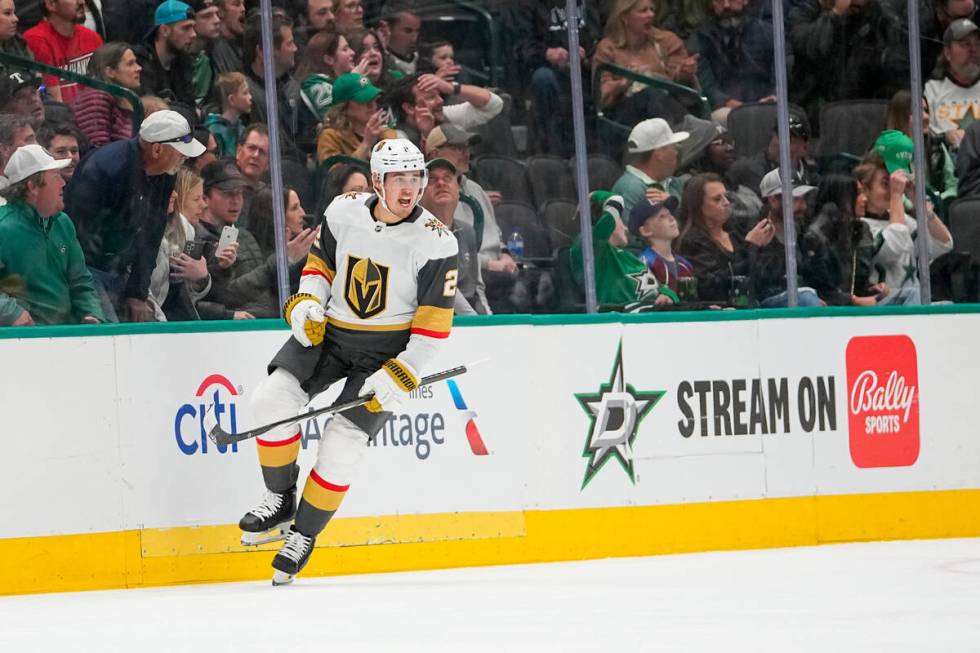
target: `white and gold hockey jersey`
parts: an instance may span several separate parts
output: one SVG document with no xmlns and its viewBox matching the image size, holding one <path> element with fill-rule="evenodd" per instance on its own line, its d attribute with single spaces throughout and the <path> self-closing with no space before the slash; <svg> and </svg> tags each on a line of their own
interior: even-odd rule
<svg viewBox="0 0 980 653">
<path fill-rule="evenodd" d="M 326 341 L 345 347 L 398 353 L 417 370 L 423 368 L 437 342 L 447 337 L 451 329 L 457 281 L 457 243 L 451 231 L 429 212 L 418 206 L 408 218 L 393 225 L 376 221 L 371 211 L 379 199 L 373 193 L 348 193 L 334 199 L 325 212 L 319 235 L 311 250 L 302 274 L 300 291 L 312 293 L 324 304 L 327 317 Z"/>
</svg>

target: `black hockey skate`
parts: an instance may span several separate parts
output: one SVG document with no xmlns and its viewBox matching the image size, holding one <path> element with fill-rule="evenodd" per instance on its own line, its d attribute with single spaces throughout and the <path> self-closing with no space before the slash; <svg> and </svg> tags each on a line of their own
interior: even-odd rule
<svg viewBox="0 0 980 653">
<path fill-rule="evenodd" d="M 289 527 L 295 515 L 296 509 L 296 490 L 295 486 L 281 494 L 268 491 L 259 505 L 244 515 L 238 524 L 243 532 L 241 541 L 244 546 L 256 546 L 286 539 Z"/>
<path fill-rule="evenodd" d="M 315 538 L 306 536 L 296 530 L 294 525 L 290 530 L 285 542 L 273 560 L 272 565 L 275 571 L 272 581 L 273 586 L 285 585 L 291 583 L 295 577 L 306 565 L 315 545 Z"/>
</svg>

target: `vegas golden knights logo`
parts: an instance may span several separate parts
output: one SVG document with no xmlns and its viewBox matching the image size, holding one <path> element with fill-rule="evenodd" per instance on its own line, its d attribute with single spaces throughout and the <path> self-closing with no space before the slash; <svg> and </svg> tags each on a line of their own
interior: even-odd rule
<svg viewBox="0 0 980 653">
<path fill-rule="evenodd" d="M 389 267 L 377 264 L 368 258 L 359 258 L 348 254 L 346 282 L 345 280 L 345 296 L 348 305 L 355 314 L 362 319 L 367 319 L 385 311 L 387 301 Z"/>
</svg>

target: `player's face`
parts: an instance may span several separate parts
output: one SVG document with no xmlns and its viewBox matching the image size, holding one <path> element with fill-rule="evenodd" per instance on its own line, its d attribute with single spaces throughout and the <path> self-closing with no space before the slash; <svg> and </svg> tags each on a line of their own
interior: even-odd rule
<svg viewBox="0 0 980 653">
<path fill-rule="evenodd" d="M 385 175 L 384 185 L 385 197 L 389 210 L 399 218 L 405 218 L 410 214 L 418 200 L 422 189 L 422 177 L 420 172 L 396 172 Z"/>
</svg>

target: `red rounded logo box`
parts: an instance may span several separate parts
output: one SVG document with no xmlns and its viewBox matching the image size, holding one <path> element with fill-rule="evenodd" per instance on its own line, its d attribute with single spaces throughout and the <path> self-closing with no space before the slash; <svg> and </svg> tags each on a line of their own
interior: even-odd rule
<svg viewBox="0 0 980 653">
<path fill-rule="evenodd" d="M 892 336 L 864 336 L 851 338 L 846 349 L 849 438 L 851 458 L 858 468 L 912 466 L 916 461 L 920 452 L 919 386 L 917 372 L 917 353 L 913 341 L 907 336 L 896 335 Z"/>
</svg>

